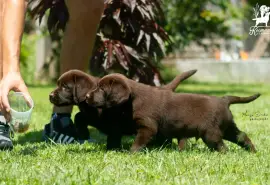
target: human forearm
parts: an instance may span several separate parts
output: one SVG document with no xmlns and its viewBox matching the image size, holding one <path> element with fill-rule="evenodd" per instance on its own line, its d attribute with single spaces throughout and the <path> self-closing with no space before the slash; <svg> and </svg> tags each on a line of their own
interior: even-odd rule
<svg viewBox="0 0 270 185">
<path fill-rule="evenodd" d="M 23 32 L 24 26 L 24 20 L 25 16 L 26 4 L 25 0 L 9 0 L 4 2 L 3 24 L 2 37 L 2 48 L 3 54 L 2 52 L 3 66 L 3 76 L 10 72 L 19 72 L 19 62 L 20 52 L 21 40 Z"/>
</svg>

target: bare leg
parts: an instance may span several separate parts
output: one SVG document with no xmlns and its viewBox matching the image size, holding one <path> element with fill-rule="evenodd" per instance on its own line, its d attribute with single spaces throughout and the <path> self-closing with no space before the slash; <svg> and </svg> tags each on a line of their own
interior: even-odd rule
<svg viewBox="0 0 270 185">
<path fill-rule="evenodd" d="M 69 12 L 69 20 L 67 24 L 63 40 L 63 45 L 61 49 L 60 58 L 60 72 L 61 74 L 71 69 L 78 69 L 86 72 L 88 66 L 96 36 L 96 32 L 103 12 L 104 6 L 104 0 L 66 0 L 66 4 Z M 57 113 L 71 113 L 72 109 L 72 106 L 64 107 L 57 107 L 55 106 L 53 111 Z"/>
<path fill-rule="evenodd" d="M 3 40 L 2 42 L 2 29 L 0 29 L 0 80 L 2 80 L 3 74 L 3 61 L 2 52 L 3 54 L 2 44 Z M 2 1 L 0 1 L 0 25 L 3 25 L 3 21 L 4 9 L 4 2 Z"/>
</svg>

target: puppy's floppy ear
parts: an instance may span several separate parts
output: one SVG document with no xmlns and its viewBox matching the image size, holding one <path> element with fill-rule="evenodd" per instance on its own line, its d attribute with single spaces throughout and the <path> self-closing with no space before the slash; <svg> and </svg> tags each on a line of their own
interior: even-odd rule
<svg viewBox="0 0 270 185">
<path fill-rule="evenodd" d="M 88 81 L 87 83 L 87 80 L 82 77 L 80 77 L 76 75 L 74 75 L 73 78 L 74 85 L 73 88 L 73 99 L 76 104 L 78 104 L 86 99 L 86 95 L 89 90 L 90 86 Z"/>
<path fill-rule="evenodd" d="M 108 101 L 111 101 L 117 104 L 120 104 L 128 100 L 131 94 L 131 89 L 127 82 L 125 80 L 121 79 L 113 79 L 113 78 L 109 80 L 110 92 L 110 100 Z"/>
<path fill-rule="evenodd" d="M 76 104 L 80 103 L 79 102 L 79 98 L 77 94 L 78 90 L 77 89 L 77 77 L 75 74 L 73 77 L 74 86 L 73 87 L 73 99 Z"/>
</svg>

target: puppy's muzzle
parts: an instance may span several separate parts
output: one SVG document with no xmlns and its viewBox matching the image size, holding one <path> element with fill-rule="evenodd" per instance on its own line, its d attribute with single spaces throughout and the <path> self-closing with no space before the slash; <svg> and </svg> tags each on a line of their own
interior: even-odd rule
<svg viewBox="0 0 270 185">
<path fill-rule="evenodd" d="M 93 106 L 97 108 L 99 108 L 100 107 L 98 101 L 97 103 L 94 99 L 94 95 L 90 92 L 91 93 L 87 93 L 86 96 L 86 103 L 91 106 Z"/>
<path fill-rule="evenodd" d="M 53 103 L 56 101 L 56 94 L 57 93 L 54 92 L 50 93 L 49 98 L 50 102 Z"/>
</svg>

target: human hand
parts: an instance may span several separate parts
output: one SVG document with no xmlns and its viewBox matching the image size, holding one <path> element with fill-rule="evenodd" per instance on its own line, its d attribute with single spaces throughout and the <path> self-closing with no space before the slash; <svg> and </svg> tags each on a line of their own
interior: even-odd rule
<svg viewBox="0 0 270 185">
<path fill-rule="evenodd" d="M 7 122 L 9 122 L 11 117 L 10 114 L 10 107 L 8 99 L 8 95 L 11 90 L 12 90 L 16 92 L 21 92 L 25 94 L 25 96 L 28 96 L 30 97 L 30 95 L 26 86 L 23 79 L 22 78 L 20 72 L 10 72 L 3 76 L 3 77 L 0 83 L 0 109 L 5 118 L 6 118 Z M 27 99 L 29 98 L 25 97 L 26 101 L 29 100 Z"/>
</svg>

